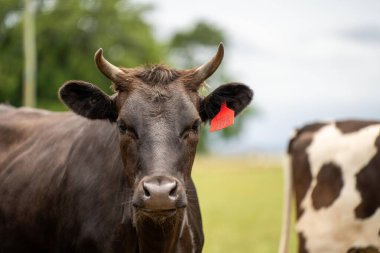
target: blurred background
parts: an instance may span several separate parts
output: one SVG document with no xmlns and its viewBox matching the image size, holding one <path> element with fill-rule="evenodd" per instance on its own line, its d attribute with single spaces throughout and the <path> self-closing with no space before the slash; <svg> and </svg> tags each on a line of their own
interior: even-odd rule
<svg viewBox="0 0 380 253">
<path fill-rule="evenodd" d="M 101 87 L 105 91 L 111 94 L 110 82 L 99 73 L 93 61 L 93 55 L 98 48 L 102 47 L 107 58 L 115 65 L 129 67 L 150 63 L 163 63 L 178 68 L 190 68 L 204 63 L 215 53 L 218 43 L 223 41 L 225 45 L 225 57 L 222 65 L 214 76 L 208 80 L 210 89 L 201 91 L 205 94 L 221 84 L 234 81 L 246 83 L 254 90 L 255 96 L 251 107 L 239 118 L 234 126 L 215 134 L 209 134 L 205 125 L 199 149 L 200 156 L 196 159 L 193 173 L 199 192 L 206 236 L 205 252 L 276 252 L 280 233 L 282 200 L 282 155 L 285 151 L 288 138 L 293 129 L 314 121 L 351 118 L 366 119 L 380 119 L 380 0 L 273 1 L 269 0 L 235 1 L 201 0 L 184 1 L 166 0 L 0 0 L 0 102 L 19 106 L 26 105 L 53 110 L 67 110 L 57 99 L 57 90 L 66 80 L 77 79 L 89 81 Z M 296 243 L 293 235 L 292 250 Z"/>
</svg>

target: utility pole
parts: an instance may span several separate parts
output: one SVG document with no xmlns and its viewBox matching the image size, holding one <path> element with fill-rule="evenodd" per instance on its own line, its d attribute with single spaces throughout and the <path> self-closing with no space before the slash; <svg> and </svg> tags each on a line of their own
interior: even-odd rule
<svg viewBox="0 0 380 253">
<path fill-rule="evenodd" d="M 24 9 L 23 35 L 24 57 L 24 69 L 23 92 L 23 105 L 25 106 L 34 107 L 36 104 L 36 49 L 35 26 L 35 10 L 33 9 L 33 5 L 32 0 L 24 0 Z"/>
</svg>

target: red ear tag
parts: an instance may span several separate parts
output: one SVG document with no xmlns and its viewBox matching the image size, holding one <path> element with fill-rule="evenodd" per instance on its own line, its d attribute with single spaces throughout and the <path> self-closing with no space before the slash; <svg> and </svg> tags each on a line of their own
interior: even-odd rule
<svg viewBox="0 0 380 253">
<path fill-rule="evenodd" d="M 228 108 L 225 102 L 223 104 L 222 102 L 221 108 L 218 114 L 211 120 L 210 125 L 210 132 L 218 131 L 234 124 L 234 112 L 232 109 Z"/>
</svg>

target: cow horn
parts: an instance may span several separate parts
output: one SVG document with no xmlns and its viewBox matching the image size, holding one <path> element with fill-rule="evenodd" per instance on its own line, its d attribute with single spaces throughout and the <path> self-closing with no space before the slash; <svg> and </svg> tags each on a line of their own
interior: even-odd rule
<svg viewBox="0 0 380 253">
<path fill-rule="evenodd" d="M 194 73 L 194 83 L 195 81 L 199 85 L 209 77 L 216 71 L 220 64 L 223 58 L 224 54 L 224 48 L 223 43 L 220 43 L 216 55 L 208 62 L 197 68 Z"/>
<path fill-rule="evenodd" d="M 107 77 L 112 81 L 118 78 L 118 74 L 122 73 L 122 70 L 118 67 L 115 66 L 106 60 L 103 56 L 103 50 L 104 49 L 100 48 L 96 51 L 94 59 L 97 66 L 100 71 Z"/>
</svg>

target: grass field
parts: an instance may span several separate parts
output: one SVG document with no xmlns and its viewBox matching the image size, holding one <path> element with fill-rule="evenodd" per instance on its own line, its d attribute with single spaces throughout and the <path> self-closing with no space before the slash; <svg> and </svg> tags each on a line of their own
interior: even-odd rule
<svg viewBox="0 0 380 253">
<path fill-rule="evenodd" d="M 237 253 L 241 252 L 258 253 L 276 253 L 279 242 L 281 226 L 283 186 L 281 159 L 244 157 L 200 157 L 196 158 L 193 170 L 193 177 L 198 191 L 203 219 L 203 225 L 205 233 L 204 253 Z M 296 241 L 293 233 L 291 241 L 291 252 L 295 252 Z"/>
</svg>

